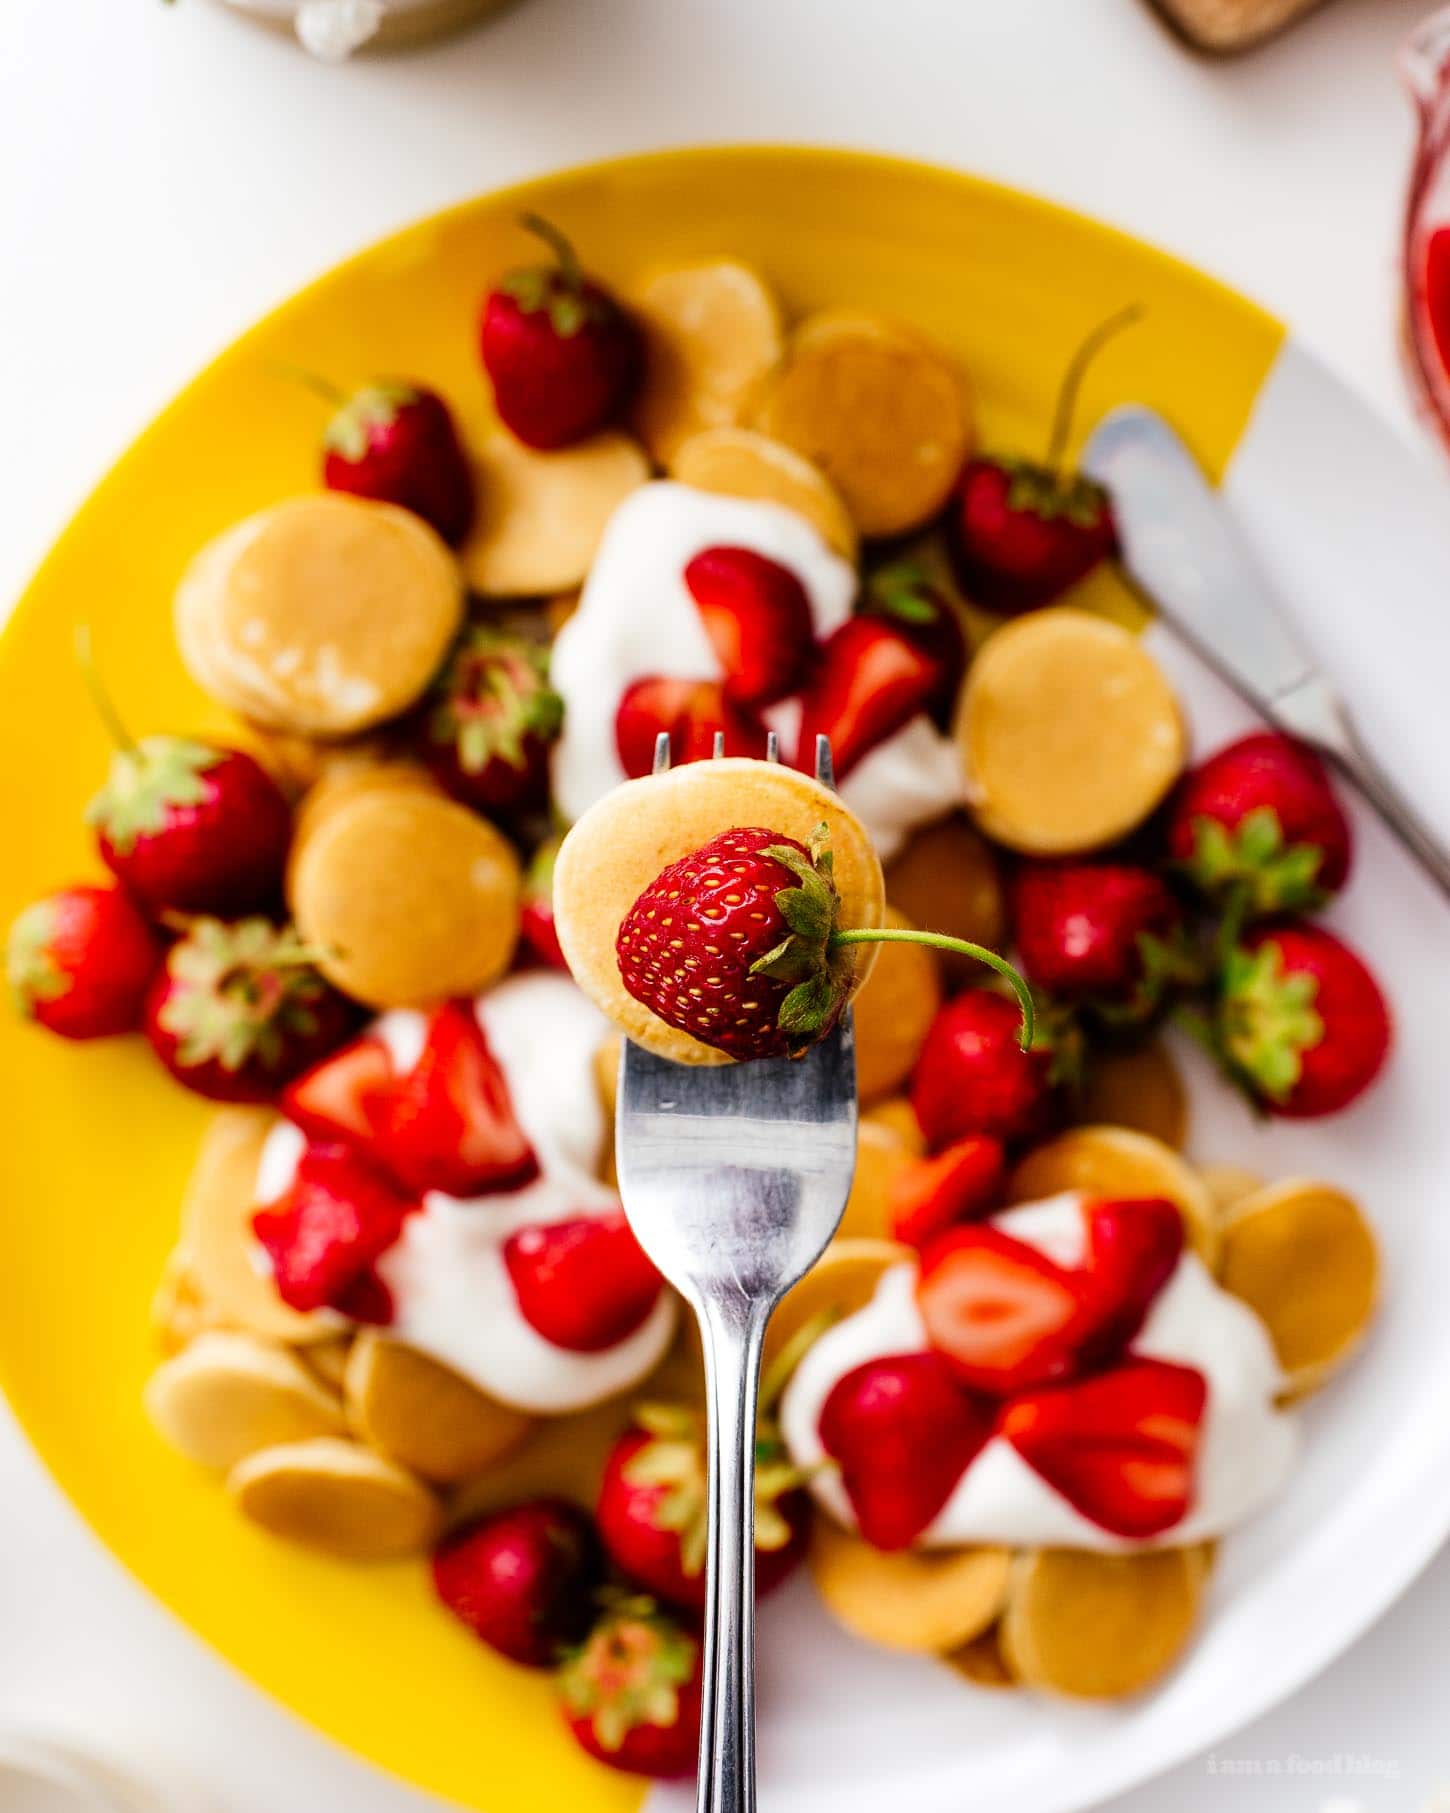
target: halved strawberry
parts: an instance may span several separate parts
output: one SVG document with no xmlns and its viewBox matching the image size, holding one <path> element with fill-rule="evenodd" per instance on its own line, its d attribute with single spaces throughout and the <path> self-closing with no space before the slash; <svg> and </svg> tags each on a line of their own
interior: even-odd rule
<svg viewBox="0 0 1450 1813">
<path fill-rule="evenodd" d="M 1079 1346 L 1089 1331 L 1088 1308 L 1081 1276 L 1064 1270 L 1033 1247 L 991 1225 L 962 1227 L 944 1235 L 925 1253 L 915 1296 L 932 1347 L 945 1358 L 958 1380 L 975 1389 L 1001 1397 L 1069 1374 L 1077 1361 Z"/>
<path fill-rule="evenodd" d="M 310 1144 L 299 1159 L 291 1186 L 280 1199 L 254 1212 L 251 1229 L 270 1259 L 279 1295 L 290 1307 L 305 1312 L 332 1306 L 360 1321 L 387 1322 L 393 1309 L 385 1286 L 372 1270 L 377 1260 L 398 1239 L 407 1216 L 418 1207 L 344 1144 Z"/>
<path fill-rule="evenodd" d="M 375 1130 L 370 1147 L 390 1174 L 413 1193 L 437 1190 L 460 1198 L 519 1188 L 538 1175 L 537 1157 L 515 1116 L 507 1080 L 491 1052 L 470 1000 L 453 1000 L 431 1011 L 422 1053 L 414 1067 L 377 1098 Z"/>
<path fill-rule="evenodd" d="M 840 1467 L 841 1479 L 864 1540 L 886 1551 L 907 1547 L 932 1523 L 952 1494 L 964 1470 L 991 1434 L 992 1413 L 962 1390 L 944 1359 L 931 1352 L 876 1358 L 853 1369 L 836 1382 L 823 1407 L 819 1423 L 821 1444 Z"/>
<path fill-rule="evenodd" d="M 523 1228 L 512 1235 L 504 1247 L 504 1258 L 523 1316 L 538 1333 L 558 1347 L 577 1352 L 597 1352 L 623 1341 L 643 1324 L 659 1298 L 663 1282 L 631 1231 L 621 1209 Z"/>
<path fill-rule="evenodd" d="M 722 684 L 711 680 L 682 680 L 649 675 L 633 682 L 626 690 L 617 709 L 615 724 L 616 748 L 621 765 L 631 779 L 651 773 L 656 740 L 661 732 L 670 736 L 673 765 L 710 758 L 716 733 L 724 733 L 726 756 L 761 756 L 765 750 L 765 726 L 752 714 L 727 699 Z"/>
<path fill-rule="evenodd" d="M 1122 1349 L 1135 1337 L 1151 1304 L 1175 1270 L 1183 1250 L 1183 1218 L 1177 1206 L 1165 1198 L 1090 1200 L 1083 1206 L 1088 1236 L 1086 1283 L 1094 1326 L 1090 1344 L 1097 1360 Z"/>
<path fill-rule="evenodd" d="M 1115 1535 L 1141 1541 L 1163 1534 L 1185 1518 L 1193 1502 L 1198 1444 L 1207 1401 L 1207 1382 L 1196 1369 L 1153 1359 L 1132 1359 L 1119 1367 L 1074 1384 L 1022 1396 L 1004 1408 L 998 1429 L 1028 1464 L 1088 1519 Z"/>
<path fill-rule="evenodd" d="M 843 623 L 823 644 L 815 678 L 805 693 L 795 766 L 814 771 L 816 736 L 823 733 L 831 739 L 836 777 L 842 779 L 862 757 L 928 707 L 938 690 L 942 670 L 932 654 L 881 616 L 859 614 Z"/>
<path fill-rule="evenodd" d="M 989 1135 L 970 1134 L 946 1147 L 939 1155 L 912 1160 L 893 1176 L 888 1193 L 888 1214 L 893 1238 L 922 1249 L 956 1223 L 972 1220 L 998 1206 L 1005 1173 L 1005 1151 L 1001 1141 Z"/>
<path fill-rule="evenodd" d="M 392 1085 L 394 1078 L 391 1056 L 384 1042 L 374 1034 L 365 1034 L 288 1084 L 279 1101 L 284 1114 L 308 1136 L 319 1141 L 340 1140 L 365 1143 L 375 1135 L 381 1097 Z"/>
<path fill-rule="evenodd" d="M 725 671 L 724 690 L 727 698 L 749 707 L 763 706 L 799 689 L 814 648 L 813 625 L 808 595 L 793 570 L 747 547 L 721 546 L 705 549 L 688 563 L 683 577 Z"/>
</svg>

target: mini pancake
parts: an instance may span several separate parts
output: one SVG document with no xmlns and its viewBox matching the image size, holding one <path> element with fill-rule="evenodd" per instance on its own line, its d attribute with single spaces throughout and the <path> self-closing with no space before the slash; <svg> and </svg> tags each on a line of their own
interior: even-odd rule
<svg viewBox="0 0 1450 1813">
<path fill-rule="evenodd" d="M 851 1188 L 839 1226 L 837 1239 L 891 1239 L 891 1229 L 888 1205 L 892 1182 L 899 1173 L 913 1162 L 913 1153 L 892 1132 L 868 1121 L 859 1123 L 855 1171 Z"/>
<path fill-rule="evenodd" d="M 330 491 L 286 500 L 237 524 L 200 550 L 181 580 L 175 600 L 176 631 L 182 657 L 193 676 L 209 693 L 261 726 L 306 736 L 342 738 L 395 716 L 413 704 L 435 672 L 462 619 L 463 593 L 458 567 L 449 549 L 427 524 L 407 510 Z"/>
<path fill-rule="evenodd" d="M 865 829 L 834 792 L 782 765 L 741 758 L 689 763 L 663 774 L 624 783 L 606 795 L 573 826 L 559 850 L 554 873 L 555 927 L 562 949 L 576 981 L 610 1019 L 639 1044 L 671 1061 L 719 1065 L 731 1061 L 725 1054 L 667 1025 L 625 990 L 619 971 L 615 945 L 620 925 L 640 895 L 665 868 L 728 829 L 763 825 L 806 844 L 823 821 L 829 828 L 836 883 L 842 897 L 842 927 L 875 927 L 882 923 L 884 899 L 880 866 Z M 862 946 L 854 985 L 859 989 L 870 973 L 877 947 Z"/>
<path fill-rule="evenodd" d="M 549 637 L 552 639 L 577 612 L 582 594 L 582 587 L 576 586 L 557 593 L 545 600 L 543 614 Z"/>
<path fill-rule="evenodd" d="M 195 1288 L 213 1320 L 264 1338 L 296 1345 L 325 1339 L 337 1333 L 339 1319 L 325 1310 L 302 1315 L 280 1300 L 249 1226 L 256 1206 L 257 1173 L 263 1145 L 277 1117 L 262 1109 L 230 1108 L 219 1111 L 206 1130 L 187 1189 L 182 1208 L 182 1246 L 188 1255 Z"/>
<path fill-rule="evenodd" d="M 283 1347 L 241 1332 L 205 1331 L 183 1351 L 165 1362 L 150 1378 L 144 1392 L 144 1405 L 161 1435 L 184 1456 L 204 1466 L 226 1471 L 257 1450 L 316 1437 L 342 1434 L 343 1420 L 335 1399 L 296 1356 Z"/>
<path fill-rule="evenodd" d="M 853 1634 L 885 1647 L 910 1652 L 948 1655 L 990 1627 L 1003 1611 L 1011 1568 L 1011 1550 L 993 1546 L 967 1547 L 938 1551 L 880 1551 L 821 1516 L 814 1526 L 808 1558 L 813 1581 L 828 1610 Z"/>
<path fill-rule="evenodd" d="M 835 1238 L 815 1266 L 786 1294 L 770 1318 L 765 1339 L 766 1362 L 786 1348 L 809 1324 L 819 1321 L 822 1328 L 856 1313 L 870 1302 L 884 1273 L 896 1265 L 915 1262 L 916 1255 L 911 1248 L 885 1238 Z"/>
<path fill-rule="evenodd" d="M 261 763 L 294 801 L 337 771 L 387 762 L 393 754 L 393 741 L 386 732 L 338 741 L 273 730 L 247 722 L 238 741 Z"/>
<path fill-rule="evenodd" d="M 679 447 L 701 431 L 739 423 L 760 384 L 782 356 L 784 341 L 782 311 L 769 285 L 754 268 L 736 259 L 714 257 L 654 271 L 630 293 L 629 301 L 646 334 L 645 376 L 634 409 L 634 426 L 656 462 L 673 471 Z"/>
<path fill-rule="evenodd" d="M 1256 1312 L 1267 1327 L 1292 1392 L 1321 1384 L 1355 1349 L 1372 1319 L 1379 1293 L 1380 1265 L 1376 1239 L 1357 1202 L 1329 1184 L 1296 1178 L 1267 1186 L 1239 1200 L 1224 1217 L 1221 1283 Z"/>
<path fill-rule="evenodd" d="M 460 1375 L 405 1344 L 369 1329 L 354 1342 L 344 1376 L 344 1395 L 348 1421 L 355 1433 L 386 1458 L 438 1485 L 454 1485 L 475 1476 L 520 1446 L 534 1427 L 533 1419 L 486 1396 Z"/>
<path fill-rule="evenodd" d="M 216 1320 L 199 1289 L 191 1256 L 184 1245 L 178 1245 L 167 1255 L 150 1304 L 150 1327 L 159 1347 L 165 1355 L 176 1354 L 205 1329 L 216 1325 Z"/>
<path fill-rule="evenodd" d="M 1005 948 L 1007 913 L 998 860 L 992 849 L 965 817 L 956 813 L 916 832 L 886 867 L 887 898 L 915 924 L 997 950 Z M 948 952 L 936 953 L 942 976 L 949 987 L 980 983 L 981 968 L 973 959 Z"/>
<path fill-rule="evenodd" d="M 864 1110 L 861 1117 L 862 1125 L 875 1125 L 890 1133 L 915 1157 L 925 1155 L 926 1143 L 914 1106 L 908 1096 L 899 1095 L 874 1103 Z"/>
<path fill-rule="evenodd" d="M 942 998 L 936 950 L 919 944 L 886 944 L 881 947 L 869 979 L 860 989 L 854 1004 L 858 1096 L 863 1104 L 889 1096 L 908 1082 Z M 886 927 L 911 928 L 913 922 L 889 904 L 882 921 Z"/>
<path fill-rule="evenodd" d="M 329 765 L 301 797 L 296 813 L 290 859 L 293 863 L 311 835 L 334 809 L 363 794 L 396 790 L 441 795 L 441 790 L 423 764 L 400 758 L 382 760 L 367 754 L 359 754 Z"/>
<path fill-rule="evenodd" d="M 607 522 L 621 501 L 650 477 L 649 463 L 638 444 L 625 435 L 608 431 L 560 451 L 540 452 L 525 447 L 500 427 L 484 439 L 476 454 L 479 506 L 475 525 L 459 556 L 470 587 L 485 596 L 509 598 L 544 597 L 579 587 L 586 578 Z"/>
<path fill-rule="evenodd" d="M 863 312 L 830 309 L 809 317 L 793 332 L 784 362 L 763 390 L 752 425 L 813 461 L 840 491 L 862 536 L 902 535 L 938 514 L 971 447 L 972 419 L 964 373 L 912 331 L 891 320 Z"/>
<path fill-rule="evenodd" d="M 430 1491 L 411 1475 L 361 1445 L 333 1436 L 261 1449 L 238 1464 L 228 1476 L 227 1490 L 243 1514 L 274 1535 L 349 1561 L 384 1561 L 421 1553 L 429 1548 L 442 1528 L 441 1506 Z"/>
<path fill-rule="evenodd" d="M 515 848 L 492 825 L 452 800 L 409 786 L 362 790 L 327 812 L 302 840 L 288 868 L 288 900 L 303 941 L 324 953 L 317 966 L 345 993 L 374 1007 L 414 1006 L 454 996 L 475 994 L 508 970 L 518 933 L 521 872 Z"/>
<path fill-rule="evenodd" d="M 1057 607 L 1029 613 L 1002 626 L 987 639 L 970 667 L 955 730 L 963 753 L 974 816 L 990 837 L 1027 854 L 1059 855 L 1096 849 L 1129 833 L 1158 805 L 1184 766 L 1187 738 L 1178 702 L 1164 675 L 1134 634 L 1107 620 L 1072 608 Z"/>
<path fill-rule="evenodd" d="M 1161 1042 L 1154 1040 L 1133 1050 L 1093 1054 L 1073 1103 L 1073 1119 L 1081 1124 L 1115 1125 L 1148 1134 L 1180 1152 L 1187 1141 L 1189 1107 L 1186 1089 L 1172 1056 Z"/>
<path fill-rule="evenodd" d="M 1023 1552 L 1015 1561 L 1000 1633 L 1006 1667 L 1026 1685 L 1073 1697 L 1096 1699 L 1119 1698 L 1142 1690 L 1165 1673 L 1180 1655 L 1196 1623 L 1205 1571 L 1201 1556 L 1193 1550 L 1165 1549 L 1114 1556 L 1064 1548 Z"/>
<path fill-rule="evenodd" d="M 299 1357 L 322 1385 L 340 1405 L 347 1363 L 355 1337 L 350 1329 L 332 1338 L 313 1343 L 299 1351 Z"/>
<path fill-rule="evenodd" d="M 1265 1187 L 1265 1179 L 1258 1173 L 1232 1163 L 1213 1163 L 1197 1166 L 1199 1177 L 1208 1191 L 1216 1213 L 1221 1221 L 1242 1200 Z"/>
<path fill-rule="evenodd" d="M 593 1073 L 599 1100 L 608 1121 L 613 1124 L 617 1103 L 619 1062 L 622 1048 L 622 1036 L 610 1031 L 601 1041 L 593 1054 Z"/>
<path fill-rule="evenodd" d="M 974 1685 L 990 1689 L 1012 1688 L 1020 1684 L 1009 1666 L 1002 1649 L 1000 1623 L 995 1623 L 943 1658 L 948 1665 Z"/>
<path fill-rule="evenodd" d="M 671 463 L 672 476 L 682 483 L 702 491 L 782 505 L 809 521 L 836 552 L 854 564 L 859 554 L 856 526 L 839 492 L 816 466 L 786 445 L 744 427 L 722 427 L 703 431 L 681 444 Z"/>
<path fill-rule="evenodd" d="M 1167 1145 L 1150 1135 L 1120 1126 L 1094 1125 L 1073 1129 L 1032 1150 L 1020 1161 L 1008 1179 L 1007 1200 L 1013 1204 L 1035 1201 L 1072 1190 L 1107 1199 L 1164 1198 L 1176 1203 L 1183 1217 L 1187 1242 L 1211 1271 L 1215 1269 L 1219 1242 L 1218 1223 L 1207 1190 L 1195 1171 Z"/>
</svg>

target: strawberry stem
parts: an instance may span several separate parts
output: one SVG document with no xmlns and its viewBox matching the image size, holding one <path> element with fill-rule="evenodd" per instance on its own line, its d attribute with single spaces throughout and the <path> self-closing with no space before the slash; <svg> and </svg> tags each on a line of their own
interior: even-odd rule
<svg viewBox="0 0 1450 1813">
<path fill-rule="evenodd" d="M 307 390 L 335 408 L 342 408 L 350 401 L 349 396 L 342 388 L 323 376 L 306 368 L 292 365 L 284 362 L 273 362 L 271 368 L 276 375 Z"/>
<path fill-rule="evenodd" d="M 1019 972 L 1004 958 L 984 946 L 948 935 L 911 928 L 858 928 L 833 933 L 829 941 L 832 948 L 871 943 L 909 943 L 923 945 L 974 959 L 992 969 L 1009 983 L 1017 999 L 1022 1014 L 1022 1026 L 1018 1041 L 1024 1051 L 1031 1050 L 1035 1035 L 1035 1006 L 1030 988 Z"/>
<path fill-rule="evenodd" d="M 1092 363 L 1107 342 L 1142 318 L 1145 312 L 1142 305 L 1134 304 L 1120 311 L 1098 325 L 1079 346 L 1066 370 L 1057 399 L 1045 464 L 1051 475 L 1058 478 L 1066 452 L 1082 384 Z"/>
<path fill-rule="evenodd" d="M 759 1390 L 759 1414 L 763 1417 L 771 1415 L 787 1384 L 806 1353 L 838 1318 L 838 1311 L 827 1310 L 811 1318 L 791 1337 L 766 1369 Z"/>
<path fill-rule="evenodd" d="M 82 623 L 75 626 L 74 651 L 85 685 L 103 725 L 118 749 L 124 754 L 135 756 L 138 751 L 137 743 L 120 716 L 101 680 L 94 659 L 90 624 Z"/>
<path fill-rule="evenodd" d="M 541 216 L 528 211 L 519 217 L 519 225 L 542 240 L 554 255 L 567 288 L 577 294 L 582 290 L 584 280 L 582 266 L 570 241 L 558 228 Z"/>
</svg>

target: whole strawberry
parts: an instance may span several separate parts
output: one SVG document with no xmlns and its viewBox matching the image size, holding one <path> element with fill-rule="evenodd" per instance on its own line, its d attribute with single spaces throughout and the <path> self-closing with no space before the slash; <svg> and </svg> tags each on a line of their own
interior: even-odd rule
<svg viewBox="0 0 1450 1813">
<path fill-rule="evenodd" d="M 941 1007 L 927 1034 L 913 1079 L 912 1100 L 929 1146 L 936 1152 L 970 1134 L 984 1134 L 1008 1142 L 1028 1136 L 1042 1125 L 1048 1105 L 1050 1058 L 1044 1051 L 1022 1048 L 1018 1008 L 1006 997 L 981 989 L 968 989 Z"/>
<path fill-rule="evenodd" d="M 959 586 L 972 602 L 995 612 L 1017 613 L 1049 604 L 1116 551 L 1117 538 L 1109 501 L 1099 486 L 1064 465 L 1077 398 L 1087 367 L 1107 340 L 1140 317 L 1140 310 L 1131 307 L 1098 326 L 1072 359 L 1060 390 L 1047 456 L 1042 462 L 986 456 L 970 459 L 959 478 L 944 519 L 948 548 Z"/>
<path fill-rule="evenodd" d="M 432 1573 L 435 1589 L 443 1604 L 482 1641 L 517 1664 L 538 1668 L 554 1666 L 568 1648 L 585 1640 L 594 1617 L 594 1596 L 603 1579 L 604 1565 L 599 1538 L 586 1511 L 558 1498 L 542 1498 L 517 1504 L 474 1520 L 446 1536 L 433 1555 Z"/>
<path fill-rule="evenodd" d="M 124 885 L 151 909 L 234 917 L 280 902 L 284 867 L 292 832 L 292 810 L 277 783 L 249 754 L 198 740 L 156 735 L 122 745 L 113 757 L 107 783 L 88 806 L 87 819 L 97 830 L 100 857 Z"/>
<path fill-rule="evenodd" d="M 53 1032 L 76 1041 L 139 1030 L 145 999 L 162 958 L 162 944 L 129 895 L 115 885 L 78 885 L 58 891 L 24 909 L 10 928 L 7 951 L 7 975 L 22 1013 Z"/>
<path fill-rule="evenodd" d="M 1055 994 L 1150 1012 L 1174 979 L 1191 980 L 1190 953 L 1182 933 L 1183 915 L 1172 892 L 1157 874 L 1133 864 L 1105 862 L 1022 862 L 1011 887 L 1015 937 L 1021 968 L 1033 984 Z"/>
<path fill-rule="evenodd" d="M 635 1414 L 636 1426 L 618 1439 L 605 1462 L 596 1513 L 600 1534 L 613 1563 L 622 1573 L 657 1597 L 688 1611 L 703 1612 L 708 1524 L 708 1480 L 704 1422 L 699 1412 L 685 1405 L 640 1405 Z M 803 1555 L 809 1522 L 809 1502 L 773 1421 L 765 1419 L 757 1434 L 755 1488 L 755 1563 L 757 1595 L 767 1593 L 786 1578 Z"/>
<path fill-rule="evenodd" d="M 424 705 L 424 758 L 442 786 L 455 798 L 484 814 L 506 813 L 540 805 L 547 799 L 549 749 L 562 728 L 563 699 L 548 687 L 548 650 L 481 624 L 466 628 Z"/>
<path fill-rule="evenodd" d="M 668 866 L 636 900 L 621 924 L 615 946 L 622 981 L 627 991 L 664 1022 L 740 1060 L 800 1055 L 832 1031 L 848 999 L 856 968 L 850 947 L 876 942 L 918 942 L 971 957 L 1002 973 L 1018 994 L 1024 1046 L 1032 1039 L 1033 1007 L 1027 984 L 1001 957 L 983 947 L 937 933 L 903 928 L 840 928 L 841 900 L 835 886 L 827 825 L 820 825 L 808 846 L 764 827 L 730 829 Z"/>
<path fill-rule="evenodd" d="M 341 1044 L 354 1029 L 355 1007 L 323 978 L 293 929 L 256 916 L 231 923 L 202 916 L 170 948 L 150 990 L 145 1007 L 145 1032 L 162 1063 L 184 1086 L 214 1101 L 253 1102 L 273 1100 L 282 1086 Z"/>
<path fill-rule="evenodd" d="M 1389 1010 L 1370 970 L 1348 946 L 1320 926 L 1289 921 L 1268 923 L 1251 931 L 1224 959 L 1213 1042 L 1231 1076 L 1268 1112 L 1289 1118 L 1310 1118 L 1337 1112 L 1361 1094 L 1377 1076 L 1388 1055 L 1392 1034 Z"/>
<path fill-rule="evenodd" d="M 1216 898 L 1237 897 L 1253 915 L 1315 908 L 1345 884 L 1352 861 L 1351 829 L 1322 763 L 1312 750 L 1274 731 L 1249 734 L 1217 752 L 1184 777 L 1171 803 L 1166 826 L 1167 852 L 1200 889 Z"/>
<path fill-rule="evenodd" d="M 731 829 L 667 868 L 633 905 L 620 927 L 616 948 L 625 989 L 667 1023 L 738 1059 L 795 1055 L 826 1034 L 839 1018 L 850 989 L 855 963 L 850 951 L 830 947 L 841 905 L 832 878 L 829 853 L 818 843 L 815 850 L 766 828 Z"/>
<path fill-rule="evenodd" d="M 610 424 L 630 401 L 642 371 L 642 341 L 636 324 L 608 290 L 585 275 L 571 244 L 554 226 L 534 215 L 525 215 L 520 224 L 543 240 L 557 262 L 513 270 L 485 298 L 480 328 L 480 357 L 493 386 L 496 410 L 504 425 L 524 444 L 543 451 L 574 444 Z"/>
<path fill-rule="evenodd" d="M 322 476 L 326 488 L 404 507 L 428 522 L 447 543 L 457 547 L 465 538 L 473 522 L 475 503 L 474 477 L 449 408 L 436 392 L 406 380 L 384 379 L 364 385 L 342 400 L 325 431 Z"/>
<path fill-rule="evenodd" d="M 590 1755 L 616 1769 L 661 1779 L 685 1778 L 695 1771 L 701 1712 L 702 1649 L 693 1631 L 646 1599 L 624 1599 L 607 1608 L 580 1649 L 563 1665 L 557 1678 L 558 1692 L 571 1733 Z"/>
<path fill-rule="evenodd" d="M 523 943 L 536 960 L 548 967 L 567 971 L 568 966 L 558 940 L 553 907 L 553 875 L 560 839 L 556 836 L 548 839 L 536 849 L 525 874 L 521 901 L 520 932 Z"/>
</svg>

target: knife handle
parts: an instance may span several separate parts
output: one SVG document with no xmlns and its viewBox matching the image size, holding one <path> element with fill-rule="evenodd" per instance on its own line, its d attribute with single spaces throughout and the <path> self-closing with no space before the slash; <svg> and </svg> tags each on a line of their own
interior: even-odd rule
<svg viewBox="0 0 1450 1813">
<path fill-rule="evenodd" d="M 1346 706 L 1322 677 L 1314 676 L 1273 702 L 1269 715 L 1284 730 L 1323 751 L 1355 784 L 1401 844 L 1450 901 L 1450 849 L 1410 802 L 1361 737 Z"/>
</svg>

